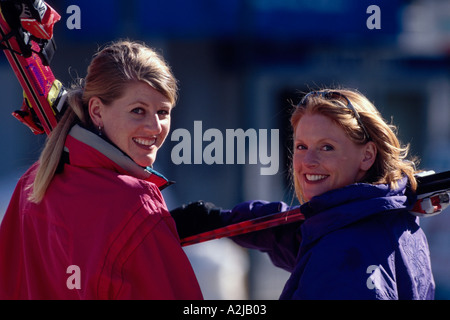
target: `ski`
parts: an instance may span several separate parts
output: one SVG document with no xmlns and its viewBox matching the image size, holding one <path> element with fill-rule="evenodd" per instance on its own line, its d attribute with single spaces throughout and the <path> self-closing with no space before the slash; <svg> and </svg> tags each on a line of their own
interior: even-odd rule
<svg viewBox="0 0 450 320">
<path fill-rule="evenodd" d="M 226 237 L 231 237 L 295 222 L 303 221 L 305 218 L 301 212 L 299 206 L 294 209 L 265 216 L 229 225 L 224 227 L 194 235 L 181 239 L 181 246 L 187 246 Z M 440 173 L 426 172 L 417 176 L 418 183 L 417 196 L 417 200 L 410 212 L 414 215 L 421 217 L 430 217 L 439 214 L 450 205 L 450 171 Z"/>
<path fill-rule="evenodd" d="M 59 119 L 63 113 L 63 98 L 65 90 L 61 82 L 56 79 L 49 65 L 56 48 L 53 38 L 53 25 L 60 20 L 60 15 L 52 8 L 42 0 L 0 0 L 0 47 L 4 52 L 23 90 L 23 101 L 20 109 L 12 113 L 14 117 L 29 127 L 34 134 L 49 134 L 56 126 Z"/>
<path fill-rule="evenodd" d="M 298 207 L 291 210 L 281 212 L 233 224 L 213 230 L 204 232 L 196 235 L 191 236 L 181 239 L 181 245 L 186 246 L 207 241 L 226 237 L 230 237 L 261 230 L 298 221 L 304 220 L 304 215 L 300 212 L 300 208 Z"/>
<path fill-rule="evenodd" d="M 421 217 L 430 217 L 439 214 L 450 205 L 450 170 L 445 172 L 437 173 L 431 172 L 422 174 L 417 177 L 418 184 L 417 195 L 417 200 L 410 212 L 415 215 Z"/>
</svg>

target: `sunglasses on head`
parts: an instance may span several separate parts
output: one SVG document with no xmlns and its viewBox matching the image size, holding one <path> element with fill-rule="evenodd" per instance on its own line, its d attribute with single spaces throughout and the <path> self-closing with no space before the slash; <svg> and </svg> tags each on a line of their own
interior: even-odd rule
<svg viewBox="0 0 450 320">
<path fill-rule="evenodd" d="M 306 105 L 309 98 L 313 96 L 319 96 L 327 100 L 335 100 L 339 101 L 344 102 L 345 107 L 352 111 L 356 120 L 363 131 L 367 140 L 367 141 L 371 140 L 370 136 L 363 123 L 362 122 L 360 117 L 358 113 L 347 97 L 341 93 L 336 91 L 312 91 L 305 95 L 297 106 L 298 107 L 302 107 Z"/>
</svg>

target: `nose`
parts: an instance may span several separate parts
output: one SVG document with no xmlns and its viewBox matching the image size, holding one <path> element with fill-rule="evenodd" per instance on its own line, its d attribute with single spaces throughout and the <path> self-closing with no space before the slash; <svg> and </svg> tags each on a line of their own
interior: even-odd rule
<svg viewBox="0 0 450 320">
<path fill-rule="evenodd" d="M 316 151 L 312 149 L 308 149 L 305 153 L 303 158 L 302 161 L 302 162 L 305 167 L 312 168 L 317 167 L 319 163 L 319 158 Z"/>
<path fill-rule="evenodd" d="M 150 114 L 147 118 L 145 122 L 145 130 L 150 134 L 157 134 L 161 133 L 162 130 L 161 121 L 159 118 L 158 114 Z"/>
</svg>

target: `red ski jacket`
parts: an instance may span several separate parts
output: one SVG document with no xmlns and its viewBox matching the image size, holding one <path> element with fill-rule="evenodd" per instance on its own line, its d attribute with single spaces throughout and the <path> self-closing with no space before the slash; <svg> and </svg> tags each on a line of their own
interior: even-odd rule
<svg viewBox="0 0 450 320">
<path fill-rule="evenodd" d="M 96 135 L 75 125 L 66 139 L 66 150 L 70 156 L 62 171 L 56 174 L 51 183 L 42 202 L 36 205 L 27 200 L 30 191 L 27 187 L 33 182 L 38 164 L 33 165 L 23 176 L 18 183 L 0 228 L 0 299 L 203 299 L 197 280 L 190 264 L 181 247 L 175 224 L 168 211 L 159 189 L 167 180 L 138 166 L 114 147 Z"/>
</svg>

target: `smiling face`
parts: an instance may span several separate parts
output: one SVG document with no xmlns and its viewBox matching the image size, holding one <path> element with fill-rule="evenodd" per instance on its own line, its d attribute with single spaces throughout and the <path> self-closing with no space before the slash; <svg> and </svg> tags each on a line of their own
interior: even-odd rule
<svg viewBox="0 0 450 320">
<path fill-rule="evenodd" d="M 363 145 L 358 145 L 349 139 L 343 129 L 326 116 L 318 114 L 305 114 L 296 125 L 294 133 L 294 150 L 293 167 L 297 184 L 300 188 L 305 201 L 309 201 L 313 197 L 324 193 L 331 190 L 355 183 L 363 178 L 366 172 L 372 165 L 375 159 L 376 153 L 376 147 L 371 141 Z"/>
<path fill-rule="evenodd" d="M 101 127 L 104 135 L 120 149 L 130 157 L 139 165 L 143 167 L 152 166 L 155 160 L 157 152 L 167 136 L 170 129 L 170 117 L 172 105 L 168 98 L 144 82 L 134 82 L 126 86 L 123 96 L 107 106 L 97 97 L 90 98 L 89 109 L 92 120 L 96 127 Z"/>
</svg>

